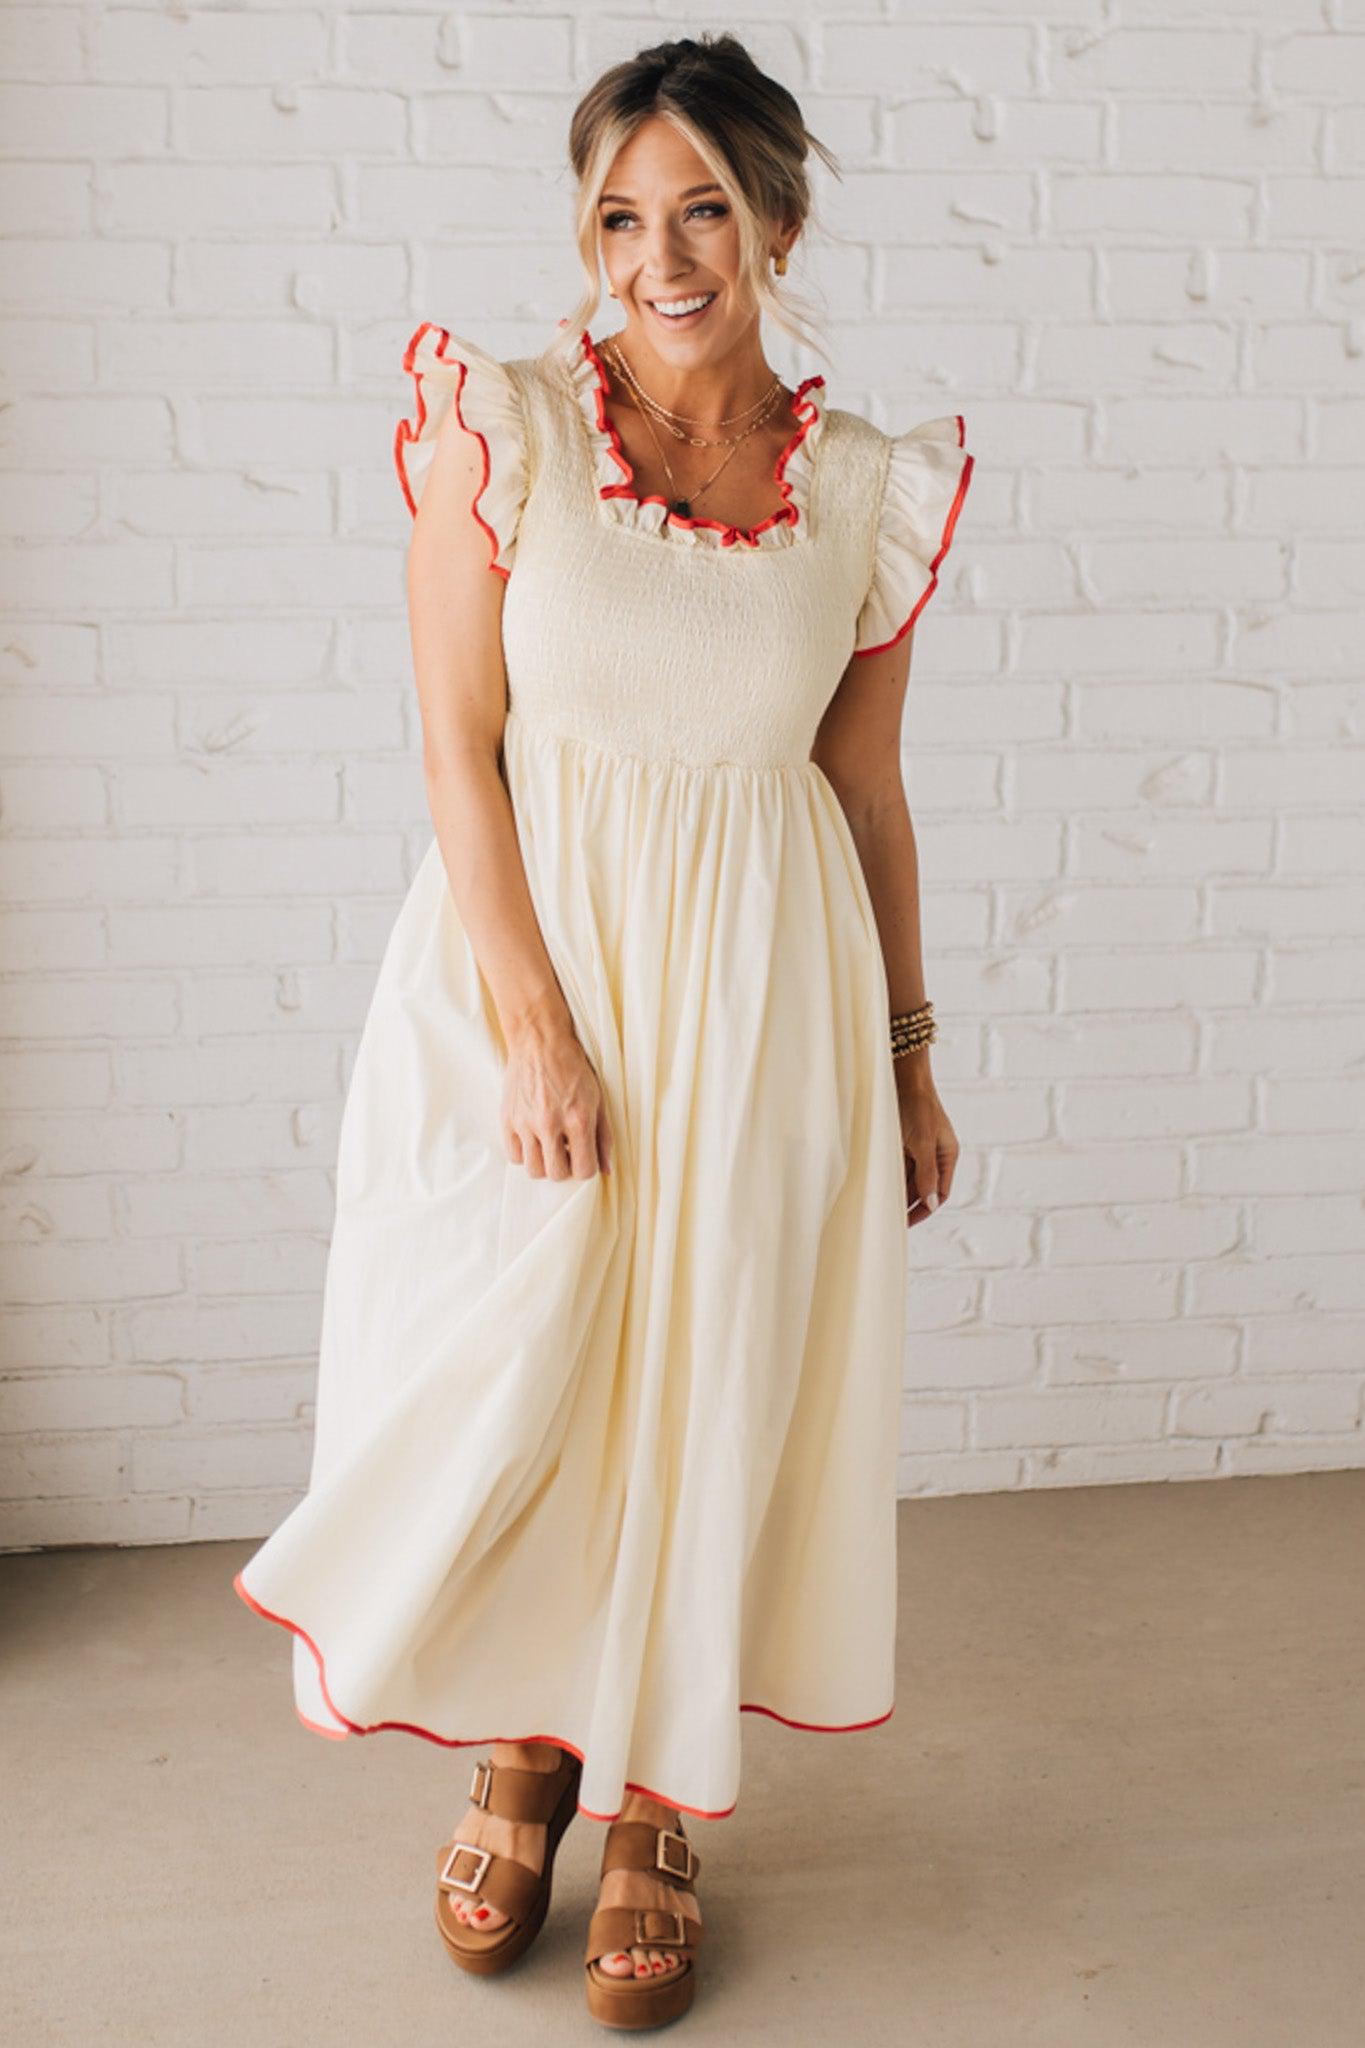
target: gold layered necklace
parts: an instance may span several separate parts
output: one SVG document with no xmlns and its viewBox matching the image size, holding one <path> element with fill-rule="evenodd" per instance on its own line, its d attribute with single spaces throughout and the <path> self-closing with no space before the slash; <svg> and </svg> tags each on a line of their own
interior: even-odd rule
<svg viewBox="0 0 1365 2048">
<path fill-rule="evenodd" d="M 782 395 L 781 380 L 775 376 L 767 392 L 752 405 L 728 419 L 713 423 L 702 422 L 664 407 L 645 392 L 625 358 L 614 336 L 603 344 L 602 352 L 635 395 L 645 424 L 658 453 L 670 487 L 669 511 L 683 518 L 691 518 L 693 505 L 718 479 L 743 444 L 770 416 Z M 675 439 L 697 447 L 729 446 L 729 452 L 716 470 L 689 494 L 682 493 L 654 423 L 655 417 Z M 685 431 L 687 427 L 732 425 L 751 414 L 756 416 L 738 434 L 713 440 Z"/>
</svg>

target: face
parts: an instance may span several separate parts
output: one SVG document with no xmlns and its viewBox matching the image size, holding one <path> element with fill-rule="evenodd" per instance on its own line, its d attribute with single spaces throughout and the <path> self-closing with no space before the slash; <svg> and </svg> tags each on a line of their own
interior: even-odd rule
<svg viewBox="0 0 1365 2048">
<path fill-rule="evenodd" d="M 730 204 L 692 144 L 671 123 L 657 117 L 645 122 L 612 162 L 598 210 L 600 246 L 607 277 L 623 307 L 627 340 L 641 340 L 667 360 L 686 365 L 721 356 L 757 325 L 757 309 L 750 295 L 741 298 L 738 230 Z M 790 237 L 773 233 L 773 247 L 789 247 Z"/>
</svg>

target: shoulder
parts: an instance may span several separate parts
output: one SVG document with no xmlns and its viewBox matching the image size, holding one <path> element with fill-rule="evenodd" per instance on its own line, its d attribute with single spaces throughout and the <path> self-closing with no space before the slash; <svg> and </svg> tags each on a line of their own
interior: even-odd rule
<svg viewBox="0 0 1365 2048">
<path fill-rule="evenodd" d="M 890 438 L 861 414 L 836 405 L 825 405 L 824 410 L 824 430 L 826 434 L 838 440 L 844 448 L 864 454 L 874 461 L 884 459 Z"/>
<path fill-rule="evenodd" d="M 418 403 L 435 401 L 447 407 L 453 398 L 462 413 L 468 404 L 513 418 L 535 368 L 531 359 L 504 358 L 467 335 L 459 334 L 434 321 L 424 321 L 411 336 L 403 356 L 403 366 L 415 383 Z"/>
<path fill-rule="evenodd" d="M 831 409 L 830 418 L 838 417 L 847 446 L 864 454 L 877 470 L 882 480 L 881 517 L 883 525 L 938 523 L 960 503 L 972 474 L 975 458 L 968 452 L 966 422 L 961 413 L 939 413 L 898 429 L 883 429 L 857 414 Z"/>
<path fill-rule="evenodd" d="M 397 423 L 393 453 L 401 490 L 410 513 L 416 513 L 445 423 L 469 434 L 481 445 L 483 477 L 471 509 L 495 541 L 495 563 L 504 570 L 510 569 L 517 526 L 528 485 L 528 439 L 519 383 L 512 366 L 473 340 L 432 321 L 424 321 L 411 336 L 403 356 L 403 367 L 412 381 L 412 410 Z"/>
<path fill-rule="evenodd" d="M 821 442 L 818 466 L 822 503 L 839 507 L 838 517 L 852 535 L 875 523 L 875 511 L 884 493 L 886 471 L 890 453 L 888 437 L 860 414 L 840 406 L 827 404 L 822 407 Z"/>
<path fill-rule="evenodd" d="M 531 409 L 562 402 L 575 389 L 570 357 L 552 350 L 545 350 L 538 353 L 521 355 L 507 359 L 502 365 L 504 371 L 515 385 L 524 403 Z"/>
<path fill-rule="evenodd" d="M 827 404 L 824 409 L 826 421 L 842 434 L 858 439 L 869 445 L 886 438 L 878 428 L 861 414 L 833 404 Z"/>
<path fill-rule="evenodd" d="M 866 451 L 872 457 L 888 464 L 894 461 L 903 466 L 941 451 L 952 460 L 966 450 L 966 421 L 960 413 L 946 413 L 919 420 L 904 428 L 883 429 L 859 414 L 834 405 L 826 408 L 826 421 L 848 446 Z"/>
<path fill-rule="evenodd" d="M 881 446 L 882 476 L 874 530 L 871 580 L 859 623 L 855 653 L 872 653 L 893 645 L 909 631 L 937 584 L 939 568 L 949 552 L 974 468 L 974 458 L 967 450 L 965 417 L 945 412 L 890 433 L 871 427 Z"/>
</svg>

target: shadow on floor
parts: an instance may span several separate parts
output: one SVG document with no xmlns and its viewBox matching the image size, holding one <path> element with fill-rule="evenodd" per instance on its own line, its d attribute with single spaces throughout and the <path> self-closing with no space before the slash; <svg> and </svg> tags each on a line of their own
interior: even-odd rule
<svg viewBox="0 0 1365 2048">
<path fill-rule="evenodd" d="M 743 1716 L 744 1780 L 732 1818 L 687 1824 L 705 1863 L 697 1894 L 707 1929 L 697 2002 L 673 2038 L 794 2048 L 1132 2048 L 1358 2048 L 1365 2037 L 1365 1623 L 1365 1472 L 950 1497 L 902 1503 L 900 1686 L 891 1721 L 847 1736 L 796 1732 L 758 1715 Z M 394 1732 L 337 1744 L 307 1733 L 293 1716 L 288 1637 L 254 1619 L 230 1588 L 255 1541 L 157 1548 L 69 1550 L 0 1556 L 0 1736 L 6 1753 L 5 1854 L 14 1882 L 1 1936 L 0 2032 L 19 2048 L 404 2048 L 418 2042 L 537 2048 L 609 2038 L 584 2012 L 579 1977 L 603 1829 L 580 1816 L 565 1836 L 549 1923 L 523 1964 L 501 1981 L 465 1978 L 446 1958 L 430 1921 L 434 1848 L 460 1814 L 476 1749 L 447 1752 Z"/>
</svg>

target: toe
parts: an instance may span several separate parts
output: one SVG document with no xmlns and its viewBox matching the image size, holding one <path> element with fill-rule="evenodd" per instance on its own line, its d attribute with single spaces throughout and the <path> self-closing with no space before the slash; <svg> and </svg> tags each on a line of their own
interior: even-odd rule
<svg viewBox="0 0 1365 2048">
<path fill-rule="evenodd" d="M 599 1965 L 604 1971 L 613 1976 L 626 1977 L 633 1974 L 634 1966 L 631 1957 L 624 1952 L 618 1952 L 598 1958 Z"/>
</svg>

